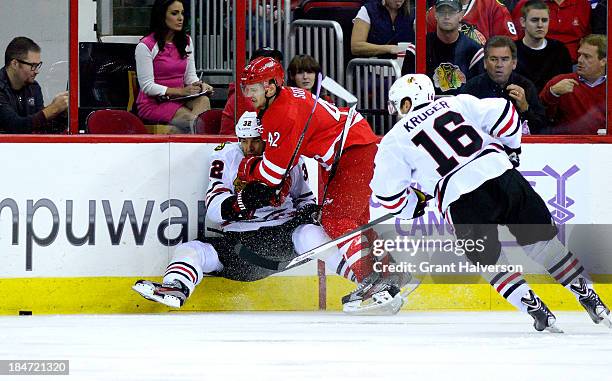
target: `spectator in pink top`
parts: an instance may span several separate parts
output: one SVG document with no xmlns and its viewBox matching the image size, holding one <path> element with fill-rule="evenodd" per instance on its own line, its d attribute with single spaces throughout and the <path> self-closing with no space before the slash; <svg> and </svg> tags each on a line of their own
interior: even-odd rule
<svg viewBox="0 0 612 381">
<path fill-rule="evenodd" d="M 210 108 L 210 102 L 207 96 L 201 96 L 185 100 L 176 99 L 212 90 L 211 86 L 200 81 L 196 75 L 193 45 L 191 39 L 185 32 L 185 22 L 183 0 L 156 0 L 152 9 L 149 34 L 142 38 L 136 48 L 135 55 L 140 92 L 137 99 L 138 114 L 143 120 L 159 123 L 167 123 L 176 127 L 170 132 L 179 133 L 192 133 L 194 122 L 199 115 Z"/>
</svg>

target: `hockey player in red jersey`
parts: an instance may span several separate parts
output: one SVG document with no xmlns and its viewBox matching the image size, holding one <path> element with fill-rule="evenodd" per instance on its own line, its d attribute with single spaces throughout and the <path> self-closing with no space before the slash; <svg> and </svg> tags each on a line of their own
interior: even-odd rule
<svg viewBox="0 0 612 381">
<path fill-rule="evenodd" d="M 500 0 L 462 0 L 464 12 L 462 20 L 463 25 L 459 30 L 483 45 L 491 37 L 498 35 L 505 35 L 515 40 L 517 39 L 517 32 L 510 13 Z M 426 19 L 428 32 L 435 32 L 436 28 L 435 7 L 431 7 L 427 13 Z"/>
<path fill-rule="evenodd" d="M 373 171 L 373 164 L 379 139 L 361 114 L 355 113 L 352 119 L 347 121 L 348 113 L 346 108 L 339 108 L 321 99 L 315 104 L 315 95 L 302 89 L 282 86 L 284 82 L 284 70 L 279 63 L 264 56 L 251 62 L 244 70 L 241 77 L 242 90 L 245 96 L 250 99 L 258 111 L 263 127 L 263 137 L 268 145 L 262 158 L 245 158 L 240 166 L 242 179 L 249 182 L 261 182 L 269 186 L 271 194 L 280 186 L 285 172 L 297 163 L 290 161 L 308 122 L 308 128 L 295 160 L 301 155 L 316 160 L 328 172 L 322 177 L 323 185 L 329 181 L 328 195 L 322 203 L 321 224 L 332 239 L 369 222 L 369 184 Z M 401 280 L 381 280 L 373 270 L 373 256 L 368 252 L 370 239 L 365 235 L 338 244 L 339 248 L 348 271 L 352 271 L 363 287 L 343 298 L 344 311 L 360 313 L 366 305 L 370 307 L 398 301 Z M 337 164 L 335 175 L 330 182 L 329 171 Z M 376 290 L 381 292 L 374 298 L 365 291 Z M 381 288 L 364 286 L 375 282 Z M 336 164 L 337 151 L 342 152 Z M 262 199 L 268 199 L 269 195 L 263 195 Z M 362 250 L 368 253 L 362 256 Z M 388 281 L 392 284 L 381 284 Z M 371 303 L 375 299 L 380 302 Z"/>
<path fill-rule="evenodd" d="M 478 99 L 468 94 L 434 100 L 434 88 L 429 77 L 419 74 L 402 76 L 392 86 L 389 92 L 389 108 L 393 113 L 397 112 L 401 118 L 381 141 L 375 160 L 375 170 L 371 184 L 373 205 L 381 205 L 371 209 L 371 218 L 390 213 L 402 218 L 412 218 L 424 208 L 424 201 L 409 187 L 412 181 L 418 182 L 426 193 L 434 195 L 438 209 L 449 223 L 453 224 L 458 239 L 483 239 L 483 251 L 467 251 L 468 260 L 476 264 L 487 265 L 500 263 L 501 244 L 498 237 L 498 225 L 505 225 L 530 257 L 545 268 L 553 278 L 573 293 L 595 323 L 611 326 L 610 313 L 593 288 L 592 283 L 578 259 L 556 237 L 557 229 L 544 202 L 517 170 L 521 139 L 520 120 L 511 102 L 501 98 Z M 533 316 L 536 330 L 559 331 L 555 326 L 555 317 L 519 274 L 503 272 L 482 274 L 510 303 Z"/>
</svg>

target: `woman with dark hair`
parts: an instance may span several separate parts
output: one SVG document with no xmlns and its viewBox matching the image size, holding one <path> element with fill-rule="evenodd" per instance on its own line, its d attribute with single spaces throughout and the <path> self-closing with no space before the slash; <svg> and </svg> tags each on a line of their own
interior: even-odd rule
<svg viewBox="0 0 612 381">
<path fill-rule="evenodd" d="M 317 74 L 321 72 L 320 64 L 312 56 L 303 54 L 294 56 L 290 62 L 288 68 L 289 78 L 287 82 L 288 86 L 298 87 L 304 89 L 314 92 L 317 86 Z"/>
<path fill-rule="evenodd" d="M 414 43 L 415 39 L 414 26 L 414 7 L 411 0 L 368 0 L 360 9 L 353 22 L 353 27 L 351 37 L 351 52 L 354 56 L 386 58 L 395 58 L 398 53 L 403 52 L 403 48 L 398 47 L 398 42 L 409 42 Z"/>
<path fill-rule="evenodd" d="M 192 132 L 194 124 L 199 115 L 210 108 L 210 102 L 206 95 L 196 96 L 205 92 L 212 92 L 212 87 L 200 81 L 196 75 L 193 44 L 190 37 L 185 33 L 184 0 L 155 0 L 151 14 L 149 33 L 141 39 L 136 48 L 135 55 L 140 92 L 137 99 L 138 114 L 142 119 L 155 122 L 167 123 L 177 127 L 173 132 L 186 133 Z M 188 96 L 194 96 L 193 98 L 183 99 Z"/>
</svg>

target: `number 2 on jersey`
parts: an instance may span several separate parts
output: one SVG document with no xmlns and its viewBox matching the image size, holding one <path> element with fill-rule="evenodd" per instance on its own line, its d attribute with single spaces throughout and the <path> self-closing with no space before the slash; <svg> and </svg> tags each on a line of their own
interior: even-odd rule
<svg viewBox="0 0 612 381">
<path fill-rule="evenodd" d="M 479 151 L 482 147 L 483 142 L 482 138 L 472 126 L 463 123 L 464 119 L 458 112 L 449 111 L 435 119 L 433 123 L 433 128 L 437 133 L 452 149 L 459 156 L 464 157 L 468 157 Z M 433 139 L 423 129 L 412 138 L 412 142 L 417 146 L 422 146 L 438 164 L 437 172 L 442 176 L 446 175 L 460 164 L 454 156 L 447 157 L 435 142 L 441 139 Z M 452 129 L 447 128 L 451 122 L 456 127 Z M 464 144 L 464 140 L 469 140 L 469 143 Z"/>
</svg>

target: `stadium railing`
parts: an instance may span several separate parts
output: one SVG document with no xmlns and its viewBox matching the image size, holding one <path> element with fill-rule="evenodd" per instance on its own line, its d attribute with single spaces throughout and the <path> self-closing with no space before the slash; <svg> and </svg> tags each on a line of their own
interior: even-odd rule
<svg viewBox="0 0 612 381">
<path fill-rule="evenodd" d="M 358 98 L 357 109 L 361 114 L 365 116 L 375 133 L 379 135 L 383 135 L 393 127 L 395 117 L 387 114 L 387 97 L 388 91 L 395 80 L 401 76 L 401 69 L 397 61 L 393 59 L 361 58 L 357 58 L 350 60 L 347 66 L 346 81 L 346 89 Z"/>
<path fill-rule="evenodd" d="M 344 45 L 343 32 L 340 24 L 334 21 L 320 20 L 297 20 L 291 23 L 290 34 L 290 48 L 289 61 L 295 54 L 307 54 L 315 58 L 320 64 L 323 74 L 329 76 L 344 86 Z"/>
</svg>

